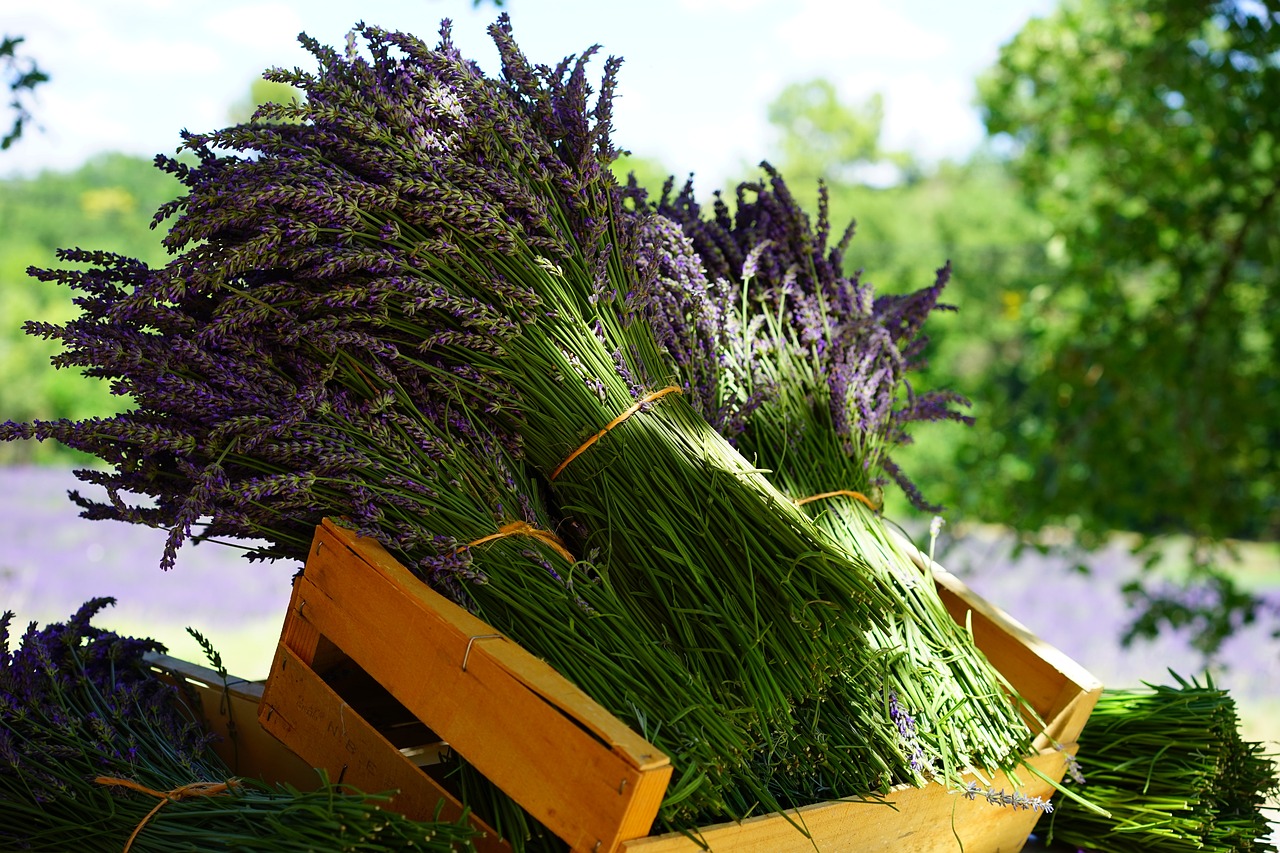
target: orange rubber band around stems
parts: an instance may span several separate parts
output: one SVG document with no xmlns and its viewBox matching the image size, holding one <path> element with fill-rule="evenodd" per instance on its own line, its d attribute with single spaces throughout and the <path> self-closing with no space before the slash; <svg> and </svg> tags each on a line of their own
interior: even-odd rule
<svg viewBox="0 0 1280 853">
<path fill-rule="evenodd" d="M 128 839 L 123 849 L 123 853 L 128 853 L 134 841 L 145 826 L 158 812 L 167 803 L 204 796 L 214 796 L 227 793 L 232 788 L 239 787 L 239 781 L 234 779 L 221 782 L 199 782 L 183 785 L 166 792 L 158 791 L 127 779 L 99 776 L 93 781 L 102 785 L 127 788 L 131 790 L 158 798 L 160 802 L 141 820 Z"/>
<path fill-rule="evenodd" d="M 682 393 L 679 386 L 669 386 L 660 390 L 647 395 L 610 422 L 601 430 L 585 442 L 565 459 L 549 476 L 549 480 L 553 480 L 575 459 L 600 439 L 609 431 L 643 408 L 647 404 L 656 401 L 670 393 Z"/>
<path fill-rule="evenodd" d="M 513 521 L 501 526 L 497 533 L 486 536 L 461 546 L 455 552 L 456 554 L 487 542 L 511 536 L 522 535 L 537 539 L 550 547 L 570 563 L 575 563 L 576 559 L 568 550 L 562 541 L 552 532 L 535 527 L 523 521 Z"/>
<path fill-rule="evenodd" d="M 794 501 L 797 506 L 802 506 L 807 503 L 831 497 L 844 496 L 855 498 L 874 511 L 880 509 L 873 501 L 861 492 L 849 490 L 838 490 L 834 491 L 817 494 Z"/>
</svg>

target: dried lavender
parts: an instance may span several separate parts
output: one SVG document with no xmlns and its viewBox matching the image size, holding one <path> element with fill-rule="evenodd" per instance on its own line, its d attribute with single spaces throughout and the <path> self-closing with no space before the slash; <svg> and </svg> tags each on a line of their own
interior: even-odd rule
<svg viewBox="0 0 1280 853">
<path fill-rule="evenodd" d="M 473 850 L 474 832 L 465 824 L 411 821 L 348 789 L 345 793 L 321 780 L 315 791 L 304 792 L 234 777 L 209 748 L 211 737 L 190 714 L 176 687 L 151 672 L 143 655 L 164 650 L 156 641 L 124 637 L 91 625 L 92 618 L 114 600 L 102 597 L 85 603 L 67 622 L 28 627 L 17 649 L 10 649 L 12 611 L 0 618 L 0 813 L 0 841 L 7 850 L 156 851 L 200 850 L 275 851 L 339 851 L 362 846 L 427 851 Z M 181 789 L 193 795 L 167 802 L 148 791 L 164 794 Z M 160 801 L 166 807 L 150 815 Z"/>
<path fill-rule="evenodd" d="M 197 164 L 160 158 L 188 191 L 159 215 L 174 220 L 166 242 L 178 257 L 161 271 L 98 253 L 66 253 L 96 269 L 36 272 L 81 291 L 82 318 L 59 327 L 31 326 L 67 347 L 62 363 L 111 380 L 137 403 L 134 411 L 103 421 L 6 425 L 0 438 L 51 437 L 101 456 L 114 470 L 80 475 L 108 489 L 107 503 L 83 502 L 87 515 L 165 526 L 172 531 L 165 566 L 204 514 L 213 516 L 205 536 L 238 536 L 270 526 L 271 553 L 295 553 L 315 508 L 345 506 L 361 530 L 394 542 L 437 584 L 496 586 L 499 570 L 452 559 L 469 539 L 459 519 L 442 510 L 413 520 L 408 506 L 454 492 L 454 482 L 415 478 L 414 460 L 451 451 L 420 428 L 459 412 L 551 485 L 557 504 L 573 521 L 575 553 L 591 555 L 625 624 L 645 630 L 598 641 L 642 661 L 653 647 L 676 658 L 751 746 L 749 756 L 681 771 L 721 778 L 763 751 L 823 769 L 843 794 L 872 793 L 913 772 L 885 718 L 879 682 L 846 677 L 878 670 L 896 654 L 862 642 L 885 603 L 865 566 L 831 543 L 680 396 L 670 395 L 611 427 L 615 418 L 670 381 L 671 369 L 637 303 L 660 269 L 646 260 L 636 216 L 623 216 L 610 171 L 609 110 L 617 63 L 610 59 L 595 103 L 584 72 L 591 52 L 551 68 L 531 65 L 517 50 L 505 19 L 491 29 L 503 60 L 503 80 L 488 80 L 453 48 L 446 25 L 435 49 L 407 35 L 360 27 L 370 59 L 304 40 L 321 69 L 271 74 L 307 92 L 304 104 L 265 107 L 254 123 L 184 139 Z M 748 778 L 736 794 L 675 785 L 667 799 L 679 809 L 737 816 L 777 802 Z M 402 437 L 399 469 L 338 434 Z M 842 718 L 837 743 L 805 723 L 822 718 L 834 685 Z M 547 626 L 528 621 L 508 633 L 531 648 Z M 589 436 L 604 438 L 560 471 Z M 153 496 L 154 506 L 126 503 L 129 492 Z M 501 539 L 485 556 L 518 544 Z M 241 370 L 256 352 L 263 367 Z"/>
<path fill-rule="evenodd" d="M 558 525 L 544 507 L 540 487 L 502 442 L 460 408 L 438 405 L 422 394 L 415 403 L 403 387 L 382 382 L 345 356 L 336 360 L 306 342 L 257 337 L 254 347 L 215 347 L 196 340 L 197 318 L 177 322 L 178 308 L 169 307 L 170 327 L 193 330 L 185 336 L 171 330 L 164 346 L 134 359 L 138 403 L 183 425 L 189 455 L 175 472 L 170 444 L 157 448 L 150 432 L 136 430 L 133 415 L 123 415 L 88 430 L 85 424 L 32 425 L 33 434 L 92 446 L 103 437 L 122 458 L 146 459 L 147 463 L 104 481 L 112 493 L 108 505 L 81 500 L 91 517 L 150 518 L 157 509 L 126 505 L 120 490 L 166 498 L 175 479 L 198 470 L 203 484 L 197 502 L 173 507 L 172 512 L 210 519 L 193 529 L 174 527 L 181 535 L 201 539 L 265 539 L 249 553 L 254 557 L 305 559 L 315 525 L 327 516 L 342 517 L 363 535 L 374 537 L 420 576 L 546 660 L 625 721 L 643 731 L 675 760 L 679 770 L 664 820 L 675 820 L 683 808 L 703 812 L 741 788 L 750 799 L 735 808 L 744 810 L 756 801 L 738 756 L 749 753 L 752 741 L 673 652 L 661 647 L 635 648 L 634 639 L 645 635 L 649 626 L 629 623 L 604 572 L 536 539 L 516 535 L 468 547 L 514 521 L 548 532 Z M 147 371 L 182 375 L 187 394 L 155 395 L 156 382 L 143 381 Z M 272 399 L 292 401 L 273 412 L 258 401 L 267 389 Z M 220 381 L 225 376 L 253 375 L 254 385 Z M 99 269 L 98 279 L 115 273 Z"/>
<path fill-rule="evenodd" d="M 719 376 L 717 405 L 736 400 L 744 413 L 732 437 L 743 452 L 768 472 L 776 485 L 811 512 L 818 527 L 870 565 L 895 607 L 867 635 L 873 647 L 908 651 L 882 668 L 891 721 L 902 729 L 901 695 L 918 713 L 910 738 L 902 736 L 918 783 L 948 769 L 975 766 L 1010 769 L 1029 748 L 1030 735 L 1003 681 L 938 598 L 931 575 L 913 562 L 871 509 L 888 475 L 922 508 L 927 504 L 890 458 L 892 449 L 910 441 L 908 426 L 922 420 L 970 420 L 953 408 L 964 400 L 945 390 L 916 393 L 907 374 L 923 365 L 923 323 L 934 309 L 951 270 L 944 266 L 931 287 L 903 296 L 875 296 L 867 283 L 844 274 L 844 253 L 853 235 L 852 224 L 832 246 L 826 192 L 820 192 L 816 223 L 798 206 L 779 173 L 764 163 L 768 180 L 739 185 L 734 212 L 718 197 L 709 216 L 695 200 L 691 181 L 677 194 L 671 181 L 656 202 L 632 184 L 627 193 L 635 210 L 651 208 L 678 224 L 705 264 L 705 278 L 719 281 L 718 290 L 738 292 L 736 323 L 720 325 L 719 345 L 699 369 Z M 685 291 L 683 297 L 651 300 L 650 311 L 678 330 L 726 311 L 702 295 L 711 291 L 686 275 L 662 280 Z M 792 788 L 825 783 L 809 780 Z"/>
</svg>

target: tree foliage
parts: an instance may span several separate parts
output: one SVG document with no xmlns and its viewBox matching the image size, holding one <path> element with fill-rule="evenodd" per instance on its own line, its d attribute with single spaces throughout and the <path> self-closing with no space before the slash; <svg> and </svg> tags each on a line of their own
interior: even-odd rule
<svg viewBox="0 0 1280 853">
<path fill-rule="evenodd" d="M 1017 453 L 1036 462 L 1034 474 L 1019 486 L 1036 491 L 1027 508 L 1045 522 L 1077 514 L 1087 527 L 1214 537 L 1276 538 L 1280 531 L 1280 380 L 1276 368 L 1280 314 L 1278 206 L 1280 187 L 1280 15 L 1274 2 L 1201 4 L 1179 0 L 1068 0 L 1054 16 L 1030 23 L 1002 52 L 999 63 L 982 85 L 989 130 L 1011 135 L 1019 147 L 1013 166 L 1035 205 L 1053 224 L 1065 269 L 1053 294 L 1054 328 L 1031 354 L 1038 368 L 1024 388 L 1010 388 L 1013 401 L 1038 420 Z"/>
<path fill-rule="evenodd" d="M 1280 259 L 1280 66 L 1280 9 L 1275 1 L 1066 0 L 1052 16 L 1032 21 L 1007 45 L 979 88 L 989 130 L 1016 143 L 1012 166 L 1034 207 L 1050 221 L 1059 269 L 1046 276 L 1053 289 L 1041 309 L 1050 317 L 1041 334 L 1026 341 L 1024 360 L 1001 378 L 1008 454 L 1025 461 L 1020 474 L 1007 483 L 1009 519 L 1025 529 L 1068 520 L 1087 536 L 1121 528 L 1150 535 L 1185 534 L 1208 544 L 1231 537 L 1275 540 L 1280 532 Z M 1254 619 L 1257 605 L 1213 565 L 1222 551 L 1201 546 L 1199 567 L 1222 592 L 1209 606 L 1236 610 L 1237 621 Z M 1205 617 L 1205 630 L 1220 634 L 1235 622 Z M 1158 608 L 1163 603 L 1135 585 L 1133 597 Z"/>
<path fill-rule="evenodd" d="M 129 407 L 129 400 L 111 396 L 106 383 L 66 370 L 52 370 L 48 360 L 59 351 L 58 344 L 24 335 L 25 321 L 64 322 L 79 313 L 67 290 L 29 277 L 26 271 L 29 266 L 47 267 L 54 262 L 56 249 L 75 246 L 100 248 L 162 264 L 166 257 L 159 233 L 149 228 L 153 213 L 182 189 L 173 177 L 157 170 L 149 160 L 117 154 L 98 156 L 71 173 L 44 172 L 32 178 L 17 178 L 0 181 L 0 377 L 0 420 L 63 417 L 74 419 L 111 414 Z M 68 463 L 74 452 L 50 443 L 20 442 L 0 446 L 0 464 L 35 461 Z"/>
<path fill-rule="evenodd" d="M 40 69 L 34 60 L 19 51 L 19 46 L 26 40 L 22 37 L 5 35 L 0 41 L 0 73 L 9 94 L 10 127 L 0 139 L 0 150 L 6 150 L 19 139 L 32 116 L 28 104 L 31 95 L 38 85 L 48 81 L 48 75 Z"/>
</svg>

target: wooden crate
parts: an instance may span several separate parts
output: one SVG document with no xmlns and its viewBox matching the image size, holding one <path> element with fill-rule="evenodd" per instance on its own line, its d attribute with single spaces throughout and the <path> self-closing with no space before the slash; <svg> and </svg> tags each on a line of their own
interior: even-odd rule
<svg viewBox="0 0 1280 853">
<path fill-rule="evenodd" d="M 285 783 L 304 790 L 314 789 L 319 781 L 314 768 L 262 728 L 258 721 L 259 705 L 266 686 L 262 683 L 231 677 L 224 683 L 217 671 L 167 655 L 150 652 L 145 659 L 151 670 L 161 678 L 180 687 L 179 696 L 196 718 L 202 720 L 216 739 L 212 747 L 235 776 L 261 779 L 269 783 Z"/>
<path fill-rule="evenodd" d="M 428 589 L 379 545 L 327 521 L 319 527 L 304 573 L 296 581 L 279 648 L 259 708 L 260 724 L 309 763 L 366 790 L 400 789 L 391 806 L 419 816 L 449 796 L 440 783 L 407 757 L 449 745 L 578 852 L 692 853 L 703 848 L 682 834 L 649 835 L 672 769 L 668 758 L 546 665 L 475 617 Z M 702 842 L 715 851 L 965 851 L 971 853 L 1020 851 L 1035 822 L 1036 812 L 991 806 L 982 797 L 972 800 L 937 785 L 896 788 L 885 803 L 834 802 L 701 829 Z M 1044 723 L 1028 762 L 1051 780 L 1061 781 L 1067 761 L 1058 744 L 1070 752 L 1103 686 L 1085 670 L 967 588 L 958 579 L 933 566 L 940 592 L 953 617 L 970 627 L 978 645 Z M 1028 796 L 1050 797 L 1053 786 L 1028 771 L 1019 771 L 1016 787 Z M 1015 782 L 1003 775 L 974 779 L 984 787 L 1013 789 Z"/>
<path fill-rule="evenodd" d="M 409 773 L 399 751 L 347 737 L 354 731 L 377 733 L 364 712 L 369 699 L 359 690 L 345 689 L 352 681 L 380 685 L 374 704 L 405 712 L 426 728 L 419 735 L 429 744 L 429 729 L 576 850 L 615 851 L 625 839 L 647 836 L 671 775 L 670 759 L 548 666 L 418 581 L 380 546 L 326 521 L 319 528 L 302 576 L 296 580 L 282 636 L 259 711 L 261 725 L 305 759 L 366 789 L 399 788 L 399 797 L 425 803 L 438 801 L 444 791 L 425 773 Z"/>
</svg>

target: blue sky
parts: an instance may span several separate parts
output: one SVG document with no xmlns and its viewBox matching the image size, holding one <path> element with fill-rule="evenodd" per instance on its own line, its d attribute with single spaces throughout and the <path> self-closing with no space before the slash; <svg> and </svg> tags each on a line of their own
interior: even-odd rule
<svg viewBox="0 0 1280 853">
<path fill-rule="evenodd" d="M 963 156 L 982 140 L 982 125 L 973 104 L 973 80 L 1028 18 L 1049 12 L 1054 0 L 987 0 L 983 2 L 862 0 L 631 0 L 507 0 L 517 39 L 532 60 L 549 63 L 596 43 L 625 60 L 618 91 L 615 139 L 619 145 L 658 159 L 677 174 L 696 173 L 700 187 L 714 186 L 771 154 L 773 138 L 765 117 L 766 104 L 787 84 L 821 76 L 833 81 L 850 102 L 881 91 L 886 105 L 885 143 L 933 159 Z M 487 69 L 496 67 L 485 29 L 499 12 L 490 2 L 474 8 L 470 0 L 285 0 L 205 2 L 194 0 L 30 0 L 0 18 L 4 33 L 26 35 L 25 48 L 53 78 L 37 95 L 37 129 L 0 159 L 0 174 L 31 174 L 44 168 L 71 169 L 96 151 L 119 150 L 146 156 L 175 150 L 179 129 L 207 130 L 226 125 L 229 106 L 244 97 L 252 80 L 267 66 L 314 67 L 295 39 L 300 30 L 337 46 L 357 19 L 433 39 L 441 18 L 453 18 L 455 42 Z"/>
</svg>

